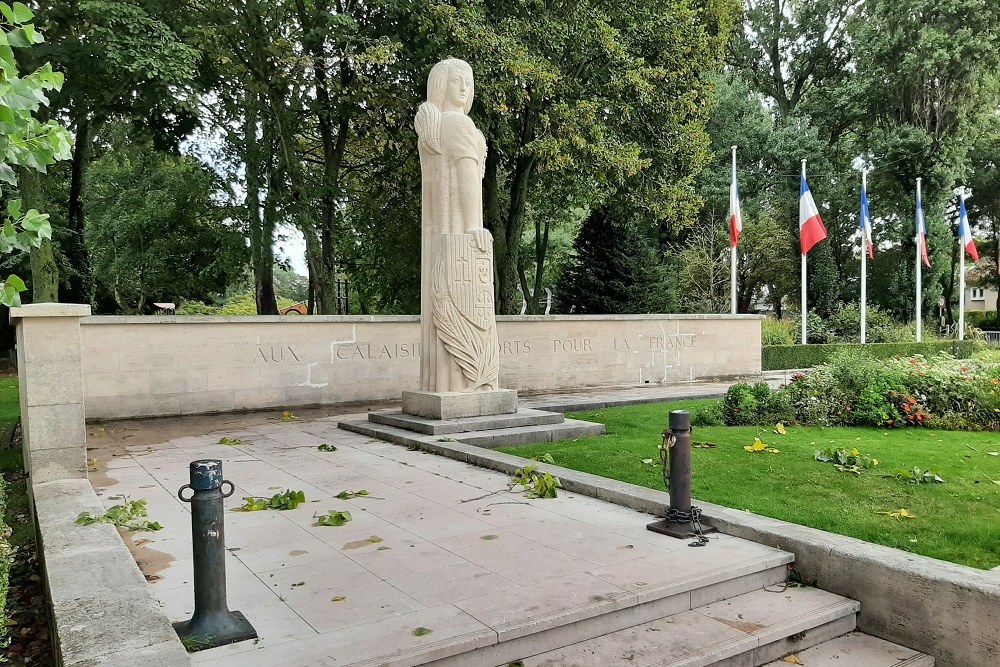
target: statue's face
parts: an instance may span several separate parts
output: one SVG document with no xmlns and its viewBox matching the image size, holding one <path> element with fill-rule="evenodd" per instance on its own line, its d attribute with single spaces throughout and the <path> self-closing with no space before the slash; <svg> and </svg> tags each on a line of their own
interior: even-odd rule
<svg viewBox="0 0 1000 667">
<path fill-rule="evenodd" d="M 466 74 L 457 69 L 452 69 L 449 73 L 446 98 L 450 106 L 454 106 L 463 109 L 466 107 L 468 98 L 472 88 L 472 79 L 471 75 Z"/>
</svg>

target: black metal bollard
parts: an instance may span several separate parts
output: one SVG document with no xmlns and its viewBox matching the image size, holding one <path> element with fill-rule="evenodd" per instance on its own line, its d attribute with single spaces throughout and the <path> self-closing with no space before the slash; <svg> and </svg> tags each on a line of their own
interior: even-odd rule
<svg viewBox="0 0 1000 667">
<path fill-rule="evenodd" d="M 670 503 L 665 520 L 648 524 L 646 529 L 682 539 L 697 535 L 700 539 L 691 546 L 701 546 L 707 542 L 702 536 L 704 532 L 712 532 L 712 528 L 704 528 L 700 521 L 701 509 L 692 506 L 691 491 L 691 424 L 689 411 L 680 410 L 670 411 L 668 431 L 664 431 L 664 440 L 669 452 L 663 461 L 665 482 L 667 482 Z"/>
<path fill-rule="evenodd" d="M 242 613 L 228 610 L 226 588 L 224 526 L 224 498 L 232 495 L 234 488 L 231 482 L 223 479 L 221 460 L 207 459 L 190 462 L 190 483 L 178 489 L 178 496 L 183 502 L 191 502 L 195 608 L 191 620 L 175 623 L 174 628 L 189 651 L 202 650 L 257 638 L 256 631 Z M 186 499 L 184 495 L 185 489 L 192 489 L 192 495 Z M 222 488 L 226 484 L 230 485 L 229 493 L 223 493 Z"/>
</svg>

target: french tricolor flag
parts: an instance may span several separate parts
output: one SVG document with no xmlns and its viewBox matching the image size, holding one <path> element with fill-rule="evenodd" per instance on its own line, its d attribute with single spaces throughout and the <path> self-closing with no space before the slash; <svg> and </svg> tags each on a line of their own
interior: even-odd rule
<svg viewBox="0 0 1000 667">
<path fill-rule="evenodd" d="M 928 257 L 927 240 L 927 233 L 924 216 L 922 209 L 922 203 L 920 194 L 918 189 L 916 207 L 917 238 L 923 263 L 930 268 L 931 265 Z"/>
<path fill-rule="evenodd" d="M 869 258 L 874 259 L 871 229 L 871 223 L 869 207 L 869 203 L 865 186 L 863 184 L 861 195 L 861 205 L 859 227 L 862 235 L 867 245 L 867 249 Z"/>
<path fill-rule="evenodd" d="M 803 174 L 801 178 L 800 199 L 800 241 L 802 254 L 806 255 L 813 246 L 827 237 L 827 233 L 806 181 L 803 167 Z"/>
<path fill-rule="evenodd" d="M 731 247 L 737 247 L 740 234 L 743 228 L 738 189 L 735 156 L 734 152 L 731 175 L 730 201 L 729 222 Z"/>
<path fill-rule="evenodd" d="M 960 199 L 960 209 L 959 234 L 963 245 L 971 257 L 973 261 L 978 261 L 979 257 L 971 231 L 965 204 L 965 198 L 963 195 Z"/>
</svg>

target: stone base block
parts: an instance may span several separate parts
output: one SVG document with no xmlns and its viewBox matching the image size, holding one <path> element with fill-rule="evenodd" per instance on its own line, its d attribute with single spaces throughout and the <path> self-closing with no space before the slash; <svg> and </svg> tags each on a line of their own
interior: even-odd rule
<svg viewBox="0 0 1000 667">
<path fill-rule="evenodd" d="M 501 389 L 492 391 L 467 393 L 456 392 L 402 391 L 402 412 L 417 416 L 444 420 L 491 415 L 512 414 L 517 412 L 517 394 L 515 390 Z"/>
</svg>

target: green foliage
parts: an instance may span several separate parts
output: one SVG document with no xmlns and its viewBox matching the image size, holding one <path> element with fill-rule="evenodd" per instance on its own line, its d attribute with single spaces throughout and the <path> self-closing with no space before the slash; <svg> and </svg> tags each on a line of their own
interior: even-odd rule
<svg viewBox="0 0 1000 667">
<path fill-rule="evenodd" d="M 248 260 L 243 235 L 230 223 L 231 207 L 219 202 L 218 193 L 226 188 L 215 173 L 192 157 L 175 155 L 156 150 L 149 139 L 118 125 L 109 125 L 102 136 L 113 148 L 92 163 L 88 171 L 88 190 L 85 235 L 96 289 L 114 301 L 122 313 L 151 313 L 153 301 L 203 301 L 221 293 L 244 272 Z"/>
<path fill-rule="evenodd" d="M 691 422 L 693 426 L 720 426 L 725 424 L 725 416 L 722 402 L 718 401 L 714 401 L 699 405 L 691 412 Z"/>
<path fill-rule="evenodd" d="M 161 523 L 148 521 L 144 518 L 148 515 L 145 499 L 131 500 L 123 496 L 123 503 L 109 508 L 103 515 L 93 515 L 88 512 L 81 512 L 75 522 L 79 525 L 91 525 L 96 523 L 109 524 L 132 531 L 156 531 L 162 529 Z"/>
<path fill-rule="evenodd" d="M 345 490 L 337 494 L 335 497 L 341 500 L 347 500 L 355 498 L 368 496 L 369 494 L 367 490 L 362 489 L 356 492 L 354 492 Z"/>
<path fill-rule="evenodd" d="M 868 469 L 879 464 L 878 460 L 866 454 L 862 454 L 856 447 L 850 450 L 842 449 L 827 448 L 823 450 L 816 450 L 813 457 L 816 461 L 832 463 L 837 470 L 860 475 L 863 469 Z"/>
<path fill-rule="evenodd" d="M 996 310 L 991 311 L 969 311 L 965 313 L 965 319 L 967 326 L 986 331 L 1000 331 L 1000 320 Z"/>
<path fill-rule="evenodd" d="M 547 452 L 540 455 L 533 456 L 530 460 L 551 464 L 555 464 L 554 458 Z"/>
<path fill-rule="evenodd" d="M 975 341 L 925 341 L 920 343 L 911 342 L 903 343 L 875 343 L 863 345 L 855 344 L 817 344 L 786 346 L 771 346 L 762 348 L 762 366 L 764 370 L 772 370 L 810 368 L 826 362 L 838 351 L 850 351 L 867 354 L 874 358 L 881 359 L 918 354 L 931 355 L 940 352 L 951 352 L 957 349 L 959 357 L 969 357 L 977 350 L 982 349 L 982 344 Z"/>
<path fill-rule="evenodd" d="M 208 305 L 201 301 L 182 301 L 174 313 L 178 315 L 216 316 L 220 314 L 220 308 L 215 306 Z"/>
<path fill-rule="evenodd" d="M 314 525 L 319 526 L 331 526 L 338 527 L 343 525 L 352 520 L 351 512 L 347 511 L 340 511 L 330 510 L 327 514 L 318 516 Z"/>
<path fill-rule="evenodd" d="M 521 486 L 527 498 L 557 498 L 557 489 L 561 487 L 560 480 L 549 473 L 541 473 L 534 464 L 516 469 L 514 473 L 508 482 L 508 488 L 512 489 L 516 486 Z"/>
<path fill-rule="evenodd" d="M 763 346 L 771 346 L 780 345 L 789 346 L 795 344 L 794 323 L 790 320 L 776 320 L 768 318 L 762 321 L 761 338 L 761 342 Z"/>
<path fill-rule="evenodd" d="M 301 491 L 286 490 L 285 492 L 276 494 L 270 498 L 258 497 L 244 497 L 244 505 L 237 509 L 245 512 L 260 511 L 268 509 L 283 510 L 291 510 L 296 508 L 300 504 L 305 502 L 305 494 Z"/>
<path fill-rule="evenodd" d="M 13 562 L 14 550 L 10 543 L 11 529 L 5 524 L 6 504 L 6 483 L 2 475 L 0 475 L 0 648 L 8 645 L 5 639 L 7 624 L 7 600 L 10 569 Z"/>
<path fill-rule="evenodd" d="M 915 467 L 910 470 L 899 471 L 890 474 L 882 475 L 882 477 L 891 478 L 896 480 L 915 484 L 928 483 L 944 483 L 944 479 L 929 470 L 923 471 L 919 467 Z"/>
<path fill-rule="evenodd" d="M 17 2 L 11 5 L 3 1 L 0 5 L 0 121 L 0 182 L 14 188 L 18 186 L 17 168 L 45 173 L 50 165 L 70 157 L 72 140 L 66 129 L 53 120 L 42 122 L 35 118 L 42 108 L 50 103 L 47 93 L 61 90 L 63 83 L 63 74 L 54 71 L 48 62 L 22 77 L 14 49 L 27 49 L 44 41 L 41 34 L 35 30 L 32 11 L 23 3 Z M 21 199 L 7 199 L 5 211 L 0 216 L 0 257 L 15 252 L 29 252 L 53 236 L 48 216 L 32 208 L 23 211 Z M 0 303 L 9 307 L 20 306 L 20 293 L 28 288 L 18 276 L 11 274 L 0 285 Z"/>
<path fill-rule="evenodd" d="M 326 443 L 318 445 L 317 449 L 322 452 L 333 452 L 337 451 L 337 447 Z"/>
<path fill-rule="evenodd" d="M 575 255 L 564 271 L 555 291 L 560 311 L 564 313 L 593 314 L 669 312 L 671 291 L 658 255 L 634 226 L 615 220 L 613 212 L 607 206 L 593 210 L 584 223 L 574 244 Z"/>
<path fill-rule="evenodd" d="M 726 425 L 759 425 L 790 421 L 792 416 L 791 406 L 788 395 L 784 392 L 774 391 L 764 382 L 759 382 L 753 385 L 739 383 L 731 386 L 721 404 L 722 417 Z"/>
<path fill-rule="evenodd" d="M 227 436 L 222 436 L 219 440 L 217 444 L 231 446 L 239 445 L 243 444 L 242 439 L 238 438 L 231 438 Z"/>
</svg>

